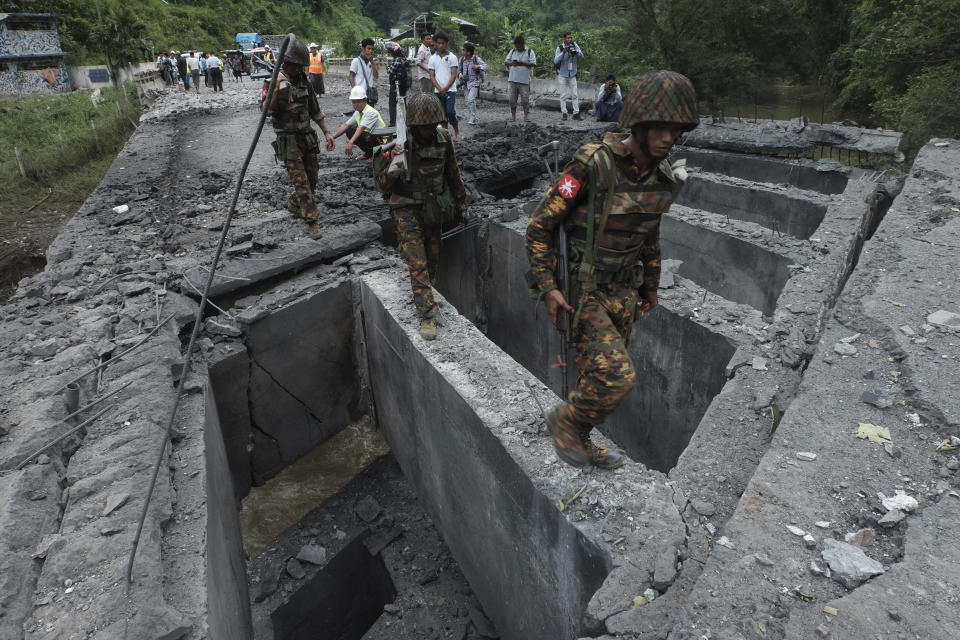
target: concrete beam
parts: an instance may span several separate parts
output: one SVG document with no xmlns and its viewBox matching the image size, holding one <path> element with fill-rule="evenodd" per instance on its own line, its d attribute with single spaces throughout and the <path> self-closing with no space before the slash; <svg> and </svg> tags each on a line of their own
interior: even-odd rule
<svg viewBox="0 0 960 640">
<path fill-rule="evenodd" d="M 944 639 L 954 637 L 960 618 L 951 603 L 960 591 L 960 555 L 954 542 L 960 522 L 960 500 L 950 494 L 957 475 L 945 464 L 953 454 L 937 452 L 937 443 L 959 431 L 960 398 L 953 392 L 960 350 L 952 330 L 927 323 L 928 314 L 939 309 L 958 312 L 958 299 L 944 278 L 960 269 L 960 254 L 946 247 L 960 245 L 960 220 L 949 206 L 960 201 L 960 182 L 948 168 L 960 166 L 956 140 L 946 147 L 925 146 L 918 156 L 915 169 L 872 239 L 867 242 L 799 390 L 724 531 L 733 548 L 715 548 L 671 636 L 681 639 L 751 637 L 762 627 L 769 637 L 812 637 L 818 633 L 850 638 L 903 635 Z M 884 565 L 886 573 L 853 590 L 810 572 L 811 563 L 820 563 L 826 539 L 841 539 L 863 527 L 873 528 L 876 541 L 861 550 Z M 916 499 L 920 508 L 890 528 L 877 524 L 884 512 L 877 494 L 892 496 L 900 489 Z M 859 423 L 877 424 L 890 429 L 893 456 L 881 445 L 856 437 Z M 885 389 L 896 408 L 882 409 L 862 402 L 861 393 L 876 388 Z M 788 524 L 813 534 L 812 549 L 785 528 Z M 815 460 L 796 458 L 799 451 L 814 453 Z M 927 229 L 918 231 L 917 220 L 928 220 Z M 824 607 L 831 607 L 837 613 L 823 616 Z"/>
<path fill-rule="evenodd" d="M 460 316 L 442 309 L 440 339 L 428 344 L 420 339 L 403 272 L 382 271 L 364 276 L 360 282 L 367 355 L 379 423 L 395 455 L 501 635 L 507 639 L 574 638 L 588 631 L 601 632 L 605 620 L 633 606 L 633 598 L 652 584 L 657 559 L 666 554 L 676 558 L 686 533 L 663 476 L 631 462 L 615 474 L 586 474 L 557 462 L 549 438 L 529 437 L 527 424 L 536 432 L 538 410 L 523 381 L 530 381 L 545 405 L 557 401 L 543 387 Z M 585 486 L 576 505 L 565 511 L 558 506 Z"/>
</svg>

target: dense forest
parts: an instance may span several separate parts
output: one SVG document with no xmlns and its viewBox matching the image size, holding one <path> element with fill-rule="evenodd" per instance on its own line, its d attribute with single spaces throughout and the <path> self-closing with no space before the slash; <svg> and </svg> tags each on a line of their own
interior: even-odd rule
<svg viewBox="0 0 960 640">
<path fill-rule="evenodd" d="M 584 68 L 616 74 L 623 83 L 652 68 L 670 68 L 689 75 L 697 87 L 704 113 L 761 100 L 770 87 L 787 85 L 813 87 L 832 102 L 831 112 L 866 125 L 903 130 L 906 151 L 915 150 L 931 136 L 960 137 L 960 0 L 756 0 L 748 3 L 710 0 L 327 0 L 6 0 L 4 11 L 51 11 L 64 14 L 61 27 L 65 49 L 74 53 L 78 61 L 104 60 L 116 64 L 143 58 L 147 50 L 226 47 L 238 31 L 292 32 L 309 39 L 336 45 L 342 54 L 351 55 L 362 37 L 386 35 L 390 28 L 403 28 L 418 11 L 440 11 L 439 25 L 451 31 L 456 46 L 462 39 L 450 17 L 465 19 L 479 26 L 478 54 L 492 62 L 503 58 L 514 35 L 521 32 L 543 61 L 550 58 L 564 31 L 571 30 L 586 53 Z M 547 75 L 552 67 L 544 62 L 537 73 Z"/>
</svg>

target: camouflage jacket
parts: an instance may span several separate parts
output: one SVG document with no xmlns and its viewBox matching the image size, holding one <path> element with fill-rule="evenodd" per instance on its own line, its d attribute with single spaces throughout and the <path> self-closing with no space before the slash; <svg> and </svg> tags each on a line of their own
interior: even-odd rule
<svg viewBox="0 0 960 640">
<path fill-rule="evenodd" d="M 436 135 L 429 144 L 424 145 L 416 140 L 411 131 L 408 136 L 407 158 L 410 166 L 409 179 L 405 181 L 397 181 L 392 185 L 389 203 L 392 207 L 423 204 L 429 197 L 448 192 L 456 208 L 461 211 L 466 209 L 466 192 L 458 165 L 452 140 L 448 131 L 438 126 L 436 130 Z"/>
<path fill-rule="evenodd" d="M 311 130 L 310 121 L 320 122 L 325 117 L 319 105 L 317 98 L 304 74 L 294 79 L 289 79 L 282 73 L 278 76 L 274 109 L 268 109 L 268 115 L 272 116 L 272 125 L 276 133 L 306 133 Z"/>
<path fill-rule="evenodd" d="M 553 233 L 557 224 L 565 224 L 571 250 L 570 260 L 572 269 L 579 269 L 586 242 L 586 227 L 590 179 L 588 161 L 604 144 L 611 151 L 616 171 L 616 183 L 608 219 L 603 233 L 599 233 L 601 214 L 608 191 L 608 175 L 597 162 L 597 192 L 595 196 L 595 253 L 593 263 L 600 282 L 622 281 L 631 278 L 648 291 L 656 291 L 659 285 L 660 273 L 660 257 L 659 229 L 662 215 L 668 210 L 681 183 L 675 176 L 667 159 L 641 174 L 629 153 L 619 144 L 628 135 L 608 133 L 602 143 L 583 145 L 566 167 L 557 184 L 550 188 L 533 213 L 526 232 L 526 247 L 532 274 L 542 294 L 557 288 L 554 272 L 556 261 Z M 642 280 L 639 279 L 638 268 L 642 268 Z"/>
</svg>

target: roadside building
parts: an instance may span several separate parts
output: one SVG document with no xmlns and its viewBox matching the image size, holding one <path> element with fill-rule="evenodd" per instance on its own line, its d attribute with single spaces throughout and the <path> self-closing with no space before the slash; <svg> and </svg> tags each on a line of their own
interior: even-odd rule
<svg viewBox="0 0 960 640">
<path fill-rule="evenodd" d="M 45 13 L 0 13 L 0 94 L 33 94 L 70 91 L 71 87 L 64 59 L 68 54 L 62 51 L 57 26 L 59 14 Z"/>
</svg>

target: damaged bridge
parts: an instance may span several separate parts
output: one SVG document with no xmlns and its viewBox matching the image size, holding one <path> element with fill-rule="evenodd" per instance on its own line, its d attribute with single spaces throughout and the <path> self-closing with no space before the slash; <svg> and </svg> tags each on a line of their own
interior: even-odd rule
<svg viewBox="0 0 960 640">
<path fill-rule="evenodd" d="M 324 236 L 311 240 L 283 208 L 288 187 L 264 137 L 256 151 L 216 277 L 171 442 L 163 449 L 163 429 L 183 373 L 182 360 L 232 190 L 234 169 L 257 113 L 239 88 L 207 107 L 145 119 L 98 188 L 49 249 L 45 271 L 21 281 L 0 322 L 0 638 L 113 639 L 480 638 L 537 639 L 952 638 L 960 621 L 960 495 L 958 491 L 960 308 L 954 274 L 960 270 L 960 141 L 937 140 L 924 147 L 906 178 L 832 161 L 791 160 L 691 139 L 674 151 L 690 168 L 687 186 L 662 223 L 663 271 L 659 307 L 636 323 L 630 345 L 639 384 L 600 430 L 604 441 L 625 451 L 630 461 L 615 472 L 570 468 L 557 460 L 540 410 L 559 401 L 558 337 L 526 291 L 523 229 L 548 179 L 531 158 L 534 147 L 559 138 L 568 152 L 606 131 L 600 127 L 486 125 L 457 146 L 479 222 L 444 241 L 439 280 L 439 338 L 422 341 L 388 210 L 373 190 L 368 167 L 338 154 L 322 157 L 319 197 Z M 156 456 L 163 457 L 129 585 L 124 574 Z M 316 480 L 337 475 L 320 494 Z"/>
</svg>

